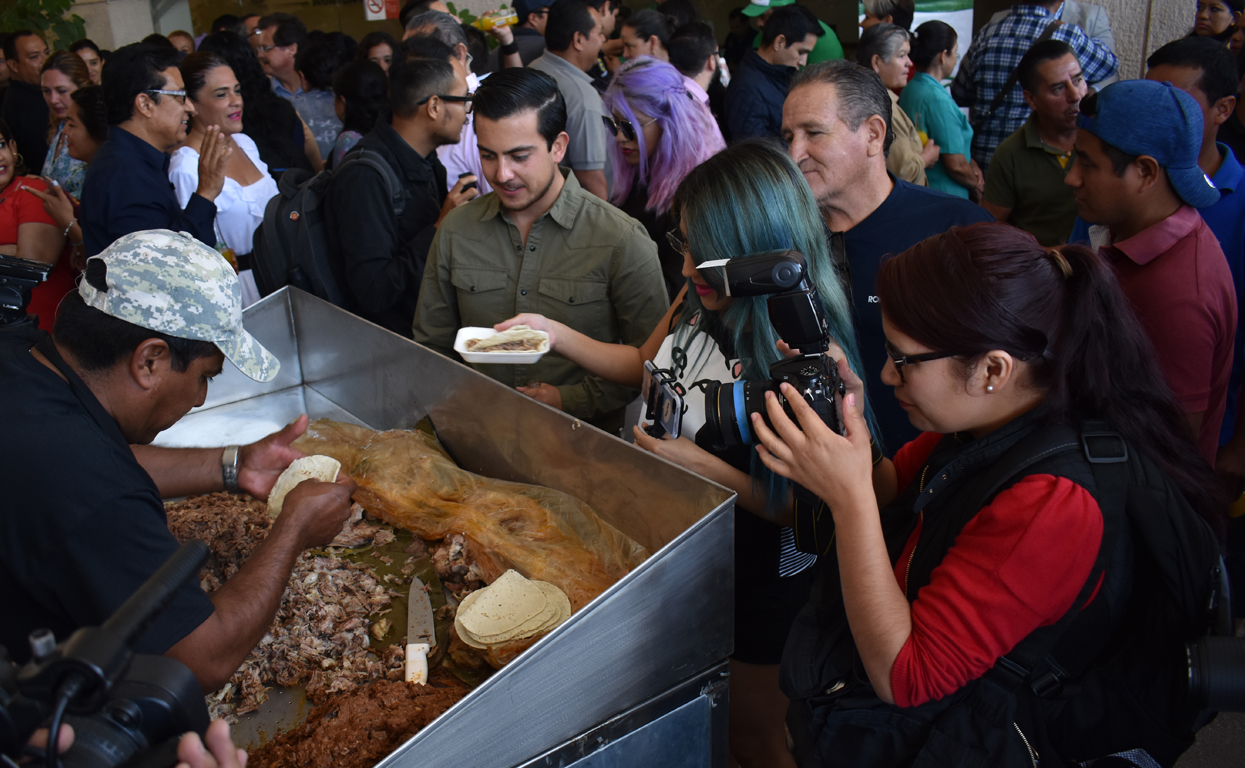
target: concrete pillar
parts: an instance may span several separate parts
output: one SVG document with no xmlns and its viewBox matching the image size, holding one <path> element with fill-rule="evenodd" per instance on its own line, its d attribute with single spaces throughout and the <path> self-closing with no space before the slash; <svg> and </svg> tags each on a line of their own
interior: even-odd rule
<svg viewBox="0 0 1245 768">
<path fill-rule="evenodd" d="M 151 0 L 151 14 L 155 31 L 165 35 L 178 30 L 187 31 L 193 35 L 207 30 L 195 30 L 188 0 Z"/>
<path fill-rule="evenodd" d="M 102 48 L 112 50 L 124 45 L 138 41 L 155 31 L 150 0 L 80 0 L 71 8 L 71 13 L 76 13 L 85 20 L 86 35 Z"/>
</svg>

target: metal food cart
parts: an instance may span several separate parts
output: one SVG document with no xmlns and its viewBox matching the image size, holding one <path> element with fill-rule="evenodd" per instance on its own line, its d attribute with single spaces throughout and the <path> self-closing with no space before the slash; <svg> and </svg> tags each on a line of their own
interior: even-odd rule
<svg viewBox="0 0 1245 768">
<path fill-rule="evenodd" d="M 577 766 L 583 768 L 631 765 L 726 766 L 726 658 L 732 648 L 734 495 L 729 491 L 521 394 L 467 367 L 298 290 L 286 288 L 245 310 L 246 328 L 282 361 L 279 375 L 266 385 L 252 381 L 231 366 L 211 385 L 206 402 L 155 441 L 165 446 L 210 446 L 249 442 L 276 430 L 303 413 L 382 429 L 409 428 L 429 416 L 441 441 L 461 467 L 486 476 L 553 487 L 582 499 L 608 522 L 649 549 L 651 557 L 396 750 L 380 765 L 435 767 Z"/>
</svg>

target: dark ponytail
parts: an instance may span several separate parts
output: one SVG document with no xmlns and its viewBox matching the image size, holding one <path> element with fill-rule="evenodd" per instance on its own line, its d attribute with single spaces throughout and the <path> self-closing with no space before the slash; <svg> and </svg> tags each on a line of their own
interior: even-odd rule
<svg viewBox="0 0 1245 768">
<path fill-rule="evenodd" d="M 376 62 L 365 59 L 347 64 L 338 71 L 333 80 L 333 91 L 336 96 L 341 96 L 345 102 L 343 129 L 365 135 L 372 130 L 380 116 L 389 107 L 387 75 Z"/>
<path fill-rule="evenodd" d="M 911 35 L 910 57 L 917 70 L 923 72 L 927 70 L 937 56 L 945 51 L 955 49 L 958 39 L 958 35 L 954 28 L 944 22 L 936 20 L 931 20 L 920 25 Z"/>
<path fill-rule="evenodd" d="M 1185 414 L 1179 409 L 1158 365 L 1156 353 L 1112 271 L 1095 251 L 1080 245 L 1046 250 L 1029 234 L 1005 224 L 986 223 L 953 229 L 928 239 L 881 264 L 876 289 L 883 312 L 894 327 L 929 348 L 962 350 L 966 376 L 980 355 L 998 348 L 1027 363 L 1034 387 L 1045 390 L 1049 418 L 1074 424 L 1086 419 L 1104 419 L 1167 472 L 1199 514 L 1222 536 L 1226 503 L 1214 474 L 1198 453 Z"/>
<path fill-rule="evenodd" d="M 653 37 L 657 37 L 663 50 L 668 50 L 668 43 L 673 30 L 673 22 L 670 17 L 654 9 L 646 9 L 633 14 L 622 26 L 632 28 L 639 39 L 646 42 Z"/>
</svg>

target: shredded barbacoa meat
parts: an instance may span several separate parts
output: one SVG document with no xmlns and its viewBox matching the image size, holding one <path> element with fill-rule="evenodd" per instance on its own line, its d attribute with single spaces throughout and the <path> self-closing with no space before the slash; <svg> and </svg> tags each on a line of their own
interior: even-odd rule
<svg viewBox="0 0 1245 768">
<path fill-rule="evenodd" d="M 456 600 L 460 601 L 469 594 L 486 585 L 482 571 L 470 555 L 465 536 L 459 532 L 448 536 L 433 548 L 431 558 L 436 572 L 443 585 L 448 588 Z"/>
<path fill-rule="evenodd" d="M 427 687 L 399 681 L 376 681 L 356 688 L 312 709 L 305 723 L 251 753 L 248 764 L 252 768 L 281 768 L 292 766 L 311 768 L 370 768 L 466 695 L 470 690 L 450 674 L 436 669 Z"/>
<path fill-rule="evenodd" d="M 306 684 L 308 698 L 318 703 L 331 693 L 348 690 L 372 680 L 402 680 L 404 669 L 404 650 L 396 645 L 384 650 L 371 650 L 369 616 L 387 612 L 391 597 L 401 596 L 380 583 L 367 567 L 331 555 L 306 553 L 299 556 L 271 627 L 227 685 L 207 698 L 211 715 L 237 721 L 234 715 L 254 711 L 266 699 L 269 686 Z M 209 593 L 233 576 L 266 535 L 271 525 L 265 504 L 250 497 L 216 493 L 165 506 L 171 531 L 179 541 L 195 538 L 208 542 L 212 555 L 201 576 L 201 584 Z M 352 527 L 371 525 L 352 517 L 355 522 L 342 533 L 351 542 L 367 543 L 368 537 L 353 536 Z M 380 533 L 392 538 L 392 531 L 382 528 L 370 532 L 373 544 L 380 547 Z"/>
</svg>

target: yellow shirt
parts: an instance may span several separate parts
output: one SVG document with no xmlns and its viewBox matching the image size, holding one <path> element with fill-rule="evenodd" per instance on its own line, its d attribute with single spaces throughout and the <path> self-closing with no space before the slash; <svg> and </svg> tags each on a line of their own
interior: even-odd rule
<svg viewBox="0 0 1245 768">
<path fill-rule="evenodd" d="M 891 126 L 894 136 L 887 158 L 887 169 L 898 178 L 923 186 L 928 186 L 924 162 L 921 154 L 923 143 L 914 123 L 900 107 L 896 94 L 888 89 L 892 102 L 892 113 Z"/>
</svg>

